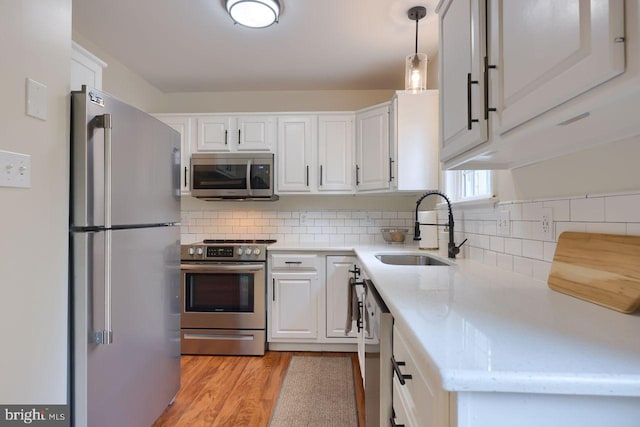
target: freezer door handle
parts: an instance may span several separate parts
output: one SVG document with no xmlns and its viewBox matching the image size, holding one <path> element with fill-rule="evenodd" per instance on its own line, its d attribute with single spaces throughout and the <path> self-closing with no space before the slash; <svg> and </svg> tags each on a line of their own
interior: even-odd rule
<svg viewBox="0 0 640 427">
<path fill-rule="evenodd" d="M 94 341 L 98 344 L 108 345 L 112 343 L 113 339 L 111 312 L 111 277 L 112 255 L 112 220 L 111 216 L 112 198 L 112 193 L 111 189 L 112 185 L 112 125 L 111 114 L 105 114 L 98 119 L 98 125 L 104 128 L 104 223 L 105 228 L 104 249 L 104 329 L 94 332 Z"/>
</svg>

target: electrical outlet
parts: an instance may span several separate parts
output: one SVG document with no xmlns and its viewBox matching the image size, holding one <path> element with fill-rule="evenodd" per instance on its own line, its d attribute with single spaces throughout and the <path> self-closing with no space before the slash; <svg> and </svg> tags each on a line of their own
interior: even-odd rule
<svg viewBox="0 0 640 427">
<path fill-rule="evenodd" d="M 300 215 L 299 222 L 301 226 L 309 226 L 313 225 L 311 220 L 309 219 L 308 214 L 307 212 L 301 212 Z"/>
<path fill-rule="evenodd" d="M 498 212 L 497 227 L 497 236 L 510 236 L 510 210 L 503 210 Z"/>
<path fill-rule="evenodd" d="M 374 221 L 371 213 L 369 212 L 368 211 L 365 215 L 365 225 L 368 226 L 372 226 L 374 225 Z"/>
<path fill-rule="evenodd" d="M 554 224 L 553 219 L 552 208 L 543 208 L 542 210 L 540 222 L 540 231 L 542 239 L 546 241 L 554 241 Z"/>
</svg>

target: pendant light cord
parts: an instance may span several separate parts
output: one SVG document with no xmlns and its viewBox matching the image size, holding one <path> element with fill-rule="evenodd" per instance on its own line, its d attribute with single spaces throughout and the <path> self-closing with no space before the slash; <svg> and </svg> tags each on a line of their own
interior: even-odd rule
<svg viewBox="0 0 640 427">
<path fill-rule="evenodd" d="M 415 46 L 415 53 L 417 56 L 418 50 L 418 25 L 419 19 L 417 19 L 415 20 L 416 24 L 416 29 Z"/>
</svg>

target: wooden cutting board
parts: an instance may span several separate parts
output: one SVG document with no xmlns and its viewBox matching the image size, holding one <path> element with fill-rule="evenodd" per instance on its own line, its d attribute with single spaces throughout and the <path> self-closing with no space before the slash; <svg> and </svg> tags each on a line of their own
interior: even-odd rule
<svg viewBox="0 0 640 427">
<path fill-rule="evenodd" d="M 569 232 L 563 232 L 559 238 L 548 281 L 548 288 L 625 313 L 633 313 L 640 306 L 640 236 L 634 236 Z"/>
</svg>

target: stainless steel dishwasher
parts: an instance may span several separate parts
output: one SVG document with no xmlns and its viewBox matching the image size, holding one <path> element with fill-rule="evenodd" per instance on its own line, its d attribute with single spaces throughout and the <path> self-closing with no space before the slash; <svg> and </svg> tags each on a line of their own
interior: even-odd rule
<svg viewBox="0 0 640 427">
<path fill-rule="evenodd" d="M 364 305 L 364 328 L 374 337 L 365 344 L 365 415 L 366 427 L 386 426 L 392 417 L 392 382 L 393 370 L 391 362 L 392 348 L 393 318 L 389 310 L 380 296 L 371 280 L 364 280 L 366 295 Z"/>
</svg>

